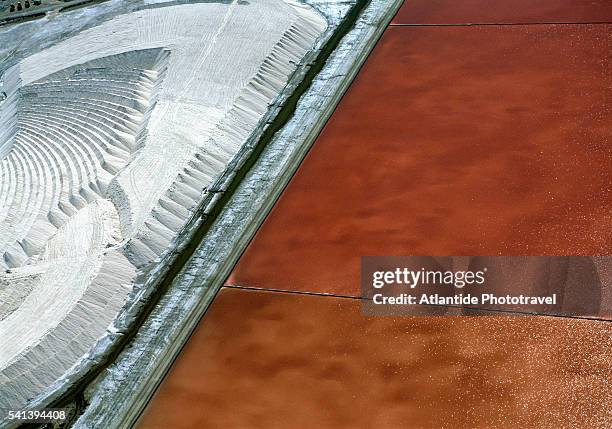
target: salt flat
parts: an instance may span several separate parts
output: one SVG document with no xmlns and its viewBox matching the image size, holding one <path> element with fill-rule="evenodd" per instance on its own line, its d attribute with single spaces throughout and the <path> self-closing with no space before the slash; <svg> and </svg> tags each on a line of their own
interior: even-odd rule
<svg viewBox="0 0 612 429">
<path fill-rule="evenodd" d="M 305 55 L 326 27 L 326 21 L 311 8 L 290 0 L 259 0 L 248 2 L 200 3 L 160 3 L 119 14 L 32 52 L 1 70 L 0 139 L 0 269 L 0 408 L 20 407 L 57 381 L 91 349 L 129 299 L 137 273 L 149 269 L 164 252 L 171 251 L 179 233 L 210 185 L 248 138 Z"/>
</svg>

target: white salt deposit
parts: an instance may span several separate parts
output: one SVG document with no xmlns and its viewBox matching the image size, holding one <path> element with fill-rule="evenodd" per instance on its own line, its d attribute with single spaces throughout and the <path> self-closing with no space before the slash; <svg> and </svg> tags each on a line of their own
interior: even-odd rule
<svg viewBox="0 0 612 429">
<path fill-rule="evenodd" d="M 0 407 L 19 407 L 56 381 L 87 352 L 104 333 L 126 301 L 138 268 L 149 267 L 169 246 L 208 187 L 238 151 L 284 86 L 299 62 L 325 28 L 325 20 L 309 8 L 289 0 L 252 0 L 248 5 L 209 3 L 158 5 L 113 18 L 33 54 L 2 73 L 2 98 L 0 106 L 0 351 Z"/>
</svg>

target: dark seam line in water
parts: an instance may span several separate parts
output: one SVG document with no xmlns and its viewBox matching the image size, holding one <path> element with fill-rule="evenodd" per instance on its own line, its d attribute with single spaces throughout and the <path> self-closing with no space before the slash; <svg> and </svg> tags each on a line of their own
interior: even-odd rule
<svg viewBox="0 0 612 429">
<path fill-rule="evenodd" d="M 445 23 L 427 24 L 404 24 L 400 23 L 396 24 L 389 24 L 389 27 L 467 27 L 490 26 L 526 26 L 549 25 L 577 25 L 575 26 L 584 25 L 610 25 L 612 22 L 601 21 L 603 22 L 546 22 L 524 23 L 451 23 L 443 24 Z"/>
<path fill-rule="evenodd" d="M 578 316 L 553 314 L 549 314 L 529 312 L 524 312 L 513 310 L 500 310 L 481 308 L 465 307 L 449 305 L 426 305 L 424 304 L 420 307 L 435 307 L 464 309 L 472 311 L 480 311 L 484 312 L 512 314 L 530 316 L 536 316 L 562 318 L 585 320 L 604 322 L 612 322 L 612 320 L 594 317 Z M 364 301 L 368 301 L 368 299 L 361 297 L 309 291 L 298 291 L 268 288 L 264 288 L 234 285 L 226 285 L 222 288 L 228 288 L 245 290 L 258 291 L 287 294 L 306 295 L 324 297 L 332 297 L 336 298 L 357 300 Z M 434 315 L 434 317 L 445 317 L 442 315 Z M 417 316 L 421 315 L 413 315 Z"/>
<path fill-rule="evenodd" d="M 367 300 L 361 297 L 346 295 L 342 295 L 330 293 L 315 292 L 309 291 L 297 291 L 280 289 L 252 287 L 236 285 L 224 285 L 223 288 L 239 289 L 244 290 L 258 291 L 278 293 L 289 294 L 303 295 L 325 297 L 330 297 L 347 299 L 358 300 Z"/>
</svg>

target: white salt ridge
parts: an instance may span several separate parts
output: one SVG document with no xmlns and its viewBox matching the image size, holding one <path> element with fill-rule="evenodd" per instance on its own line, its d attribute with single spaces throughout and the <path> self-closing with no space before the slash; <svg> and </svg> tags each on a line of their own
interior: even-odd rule
<svg viewBox="0 0 612 429">
<path fill-rule="evenodd" d="M 0 268 L 11 271 L 0 276 L 0 407 L 19 408 L 57 380 L 88 353 L 126 303 L 138 268 L 145 268 L 174 246 L 177 236 L 205 192 L 247 140 L 326 25 L 324 19 L 308 7 L 292 1 L 262 0 L 246 4 L 195 3 L 153 8 L 120 15 L 23 59 L 20 63 L 3 73 L 3 90 L 8 95 L 0 105 Z M 8 293 L 23 284 L 19 293 Z"/>
<path fill-rule="evenodd" d="M 86 70 L 77 65 L 32 83 L 19 91 L 18 120 L 11 151 L 3 161 L 8 167 L 6 185 L 16 184 L 4 196 L 9 202 L 0 213 L 0 220 L 8 227 L 0 229 L 0 249 L 4 249 L 3 261 L 8 269 L 23 265 L 28 258 L 39 253 L 49 237 L 78 211 L 94 200 L 103 197 L 104 190 L 116 173 L 128 163 L 136 145 L 136 139 L 142 131 L 152 106 L 154 82 L 164 69 L 144 72 L 160 63 L 165 63 L 166 51 L 151 50 L 134 52 L 89 62 Z M 89 110 L 98 116 L 88 115 Z M 99 68 L 106 63 L 107 69 Z"/>
</svg>

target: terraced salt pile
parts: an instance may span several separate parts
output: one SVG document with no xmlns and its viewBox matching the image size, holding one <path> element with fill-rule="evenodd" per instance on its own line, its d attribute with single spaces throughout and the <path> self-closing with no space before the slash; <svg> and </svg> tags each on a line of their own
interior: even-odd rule
<svg viewBox="0 0 612 429">
<path fill-rule="evenodd" d="M 138 270 L 149 267 L 169 246 L 206 190 L 253 131 L 300 61 L 326 27 L 325 20 L 310 8 L 289 0 L 251 0 L 247 6 L 243 2 L 219 3 L 159 4 L 114 17 L 32 54 L 2 72 L 0 114 L 0 408 L 19 408 L 54 383 L 86 354 L 107 329 L 126 302 Z"/>
</svg>

